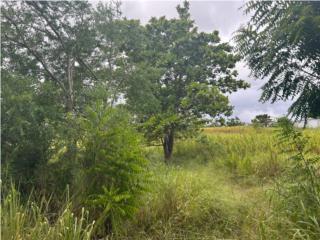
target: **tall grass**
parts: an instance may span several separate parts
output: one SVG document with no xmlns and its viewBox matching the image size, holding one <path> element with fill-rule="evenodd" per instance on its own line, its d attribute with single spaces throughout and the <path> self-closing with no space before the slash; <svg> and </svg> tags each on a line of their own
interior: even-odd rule
<svg viewBox="0 0 320 240">
<path fill-rule="evenodd" d="M 281 143 L 288 149 L 291 156 L 289 157 L 290 166 L 284 175 L 282 181 L 278 184 L 276 193 L 278 198 L 277 207 L 278 205 L 278 212 L 283 212 L 291 221 L 291 227 L 296 239 L 320 239 L 320 171 L 320 157 L 310 153 L 312 150 L 307 148 L 307 144 L 310 138 L 306 137 L 301 131 L 294 129 L 292 124 L 285 121 L 281 123 L 282 127 L 280 134 Z"/>
<path fill-rule="evenodd" d="M 294 219 L 286 213 L 285 207 L 280 211 L 280 203 L 288 207 L 289 200 L 276 198 L 274 194 L 274 184 L 288 174 L 292 163 L 288 160 L 290 153 L 283 152 L 283 148 L 279 143 L 275 129 L 257 129 L 241 127 L 243 128 L 220 128 L 205 130 L 203 135 L 197 139 L 185 140 L 177 143 L 171 166 L 164 166 L 159 163 L 162 158 L 161 149 L 150 148 L 148 158 L 155 162 L 154 166 L 155 184 L 146 198 L 145 203 L 141 208 L 135 222 L 131 222 L 125 239 L 253 239 L 271 240 L 278 239 L 317 239 L 313 237 L 318 221 L 314 216 L 307 214 Z M 316 156 L 319 150 L 320 136 L 320 130 L 307 130 L 302 133 L 310 139 L 306 146 L 310 149 L 310 156 Z M 301 211 L 297 209 L 291 209 L 292 213 L 301 213 L 309 207 L 300 205 Z M 299 199 L 291 198 L 291 202 L 295 201 L 299 204 Z M 294 146 L 287 146 L 293 151 Z M 244 181 L 252 184 L 242 184 Z M 286 185 L 286 181 L 280 184 Z M 309 224 L 308 228 L 304 227 Z"/>
<path fill-rule="evenodd" d="M 233 173 L 239 179 L 253 176 L 263 180 L 264 179 L 268 180 L 279 176 L 287 166 L 288 154 L 283 152 L 278 143 L 276 133 L 276 129 L 271 128 L 257 129 L 249 127 L 223 127 L 219 128 L 208 128 L 204 129 L 202 136 L 197 138 L 178 142 L 173 161 L 181 165 L 198 163 L 213 164 L 217 167 L 223 168 Z M 309 129 L 304 131 L 304 135 L 310 139 L 306 147 L 310 149 L 310 153 L 315 155 L 320 154 L 320 129 Z"/>
<path fill-rule="evenodd" d="M 151 161 L 148 191 L 141 198 L 141 204 L 133 219 L 124 219 L 119 226 L 119 231 L 106 239 L 127 240 L 217 239 L 264 240 L 319 239 L 319 221 L 320 197 L 316 194 L 311 195 L 306 180 L 300 181 L 292 175 L 293 163 L 290 157 L 294 148 L 291 143 L 285 146 L 292 152 L 283 152 L 284 147 L 279 142 L 274 129 L 257 129 L 246 127 L 205 129 L 202 135 L 197 138 L 177 142 L 172 162 L 169 166 L 163 163 L 162 149 L 154 147 L 146 149 L 146 157 Z M 88 221 L 88 215 L 84 210 L 76 216 L 72 214 L 71 205 L 67 203 L 64 208 L 53 216 L 48 209 L 45 201 L 38 204 L 30 200 L 23 204 L 17 191 L 12 189 L 5 195 L 1 205 L 2 233 L 2 239 L 26 240 L 59 239 L 92 239 L 93 223 Z M 302 154 L 307 159 L 312 159 L 320 154 L 320 129 L 303 130 L 303 136 L 308 140 L 305 147 L 308 152 Z M 319 171 L 314 172 L 319 179 Z"/>
<path fill-rule="evenodd" d="M 224 134 L 212 134 L 208 136 L 211 141 L 220 143 L 223 148 L 222 153 L 217 160 L 219 165 L 225 166 L 231 171 L 239 176 L 255 175 L 262 179 L 268 179 L 271 177 L 277 177 L 283 168 L 283 162 L 284 158 L 276 144 L 274 133 L 269 129 L 266 131 L 260 132 L 253 129 L 248 129 L 246 133 Z"/>
<path fill-rule="evenodd" d="M 246 216 L 249 209 L 249 204 L 242 200 L 242 194 L 233 191 L 223 175 L 201 167 L 191 170 L 174 166 L 168 167 L 158 163 L 154 169 L 154 180 L 151 191 L 145 197 L 144 203 L 135 217 L 133 222 L 128 223 L 126 227 L 127 232 L 118 239 L 219 239 L 229 239 L 236 238 L 240 233 L 243 220 Z"/>
<path fill-rule="evenodd" d="M 44 199 L 38 204 L 30 199 L 24 204 L 22 202 L 19 194 L 13 186 L 12 188 L 6 193 L 1 203 L 1 239 L 6 240 L 87 240 L 91 239 L 91 234 L 94 223 L 88 223 L 88 213 L 83 209 L 81 210 L 80 217 L 76 217 L 71 210 L 70 203 L 66 204 L 65 208 L 58 213 L 53 214 L 48 211 L 48 203 Z"/>
<path fill-rule="evenodd" d="M 232 128 L 227 128 L 222 131 L 219 127 L 216 132 L 211 129 L 205 131 L 200 138 L 182 141 L 177 144 L 173 162 L 181 165 L 196 164 L 194 163 L 203 164 L 214 165 L 215 168 L 220 168 L 232 173 L 237 179 L 241 179 L 249 177 L 254 177 L 260 180 L 269 179 L 277 177 L 285 166 L 285 156 L 281 154 L 280 150 L 276 144 L 274 132 L 270 130 L 259 132 L 255 131 L 254 129 L 236 128 L 234 133 L 231 132 Z"/>
</svg>

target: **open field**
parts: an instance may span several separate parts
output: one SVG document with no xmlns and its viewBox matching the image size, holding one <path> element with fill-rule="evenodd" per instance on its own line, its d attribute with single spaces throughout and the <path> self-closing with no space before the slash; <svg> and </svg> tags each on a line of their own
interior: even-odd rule
<svg viewBox="0 0 320 240">
<path fill-rule="evenodd" d="M 288 166 L 288 154 L 282 154 L 283 150 L 277 142 L 276 129 L 255 129 L 248 127 L 231 127 L 227 128 L 205 128 L 203 134 L 197 138 L 178 142 L 171 165 L 164 165 L 161 149 L 153 147 L 146 149 L 146 155 L 150 162 L 150 180 L 148 192 L 141 197 L 140 207 L 132 219 L 121 223 L 118 233 L 114 235 L 113 239 L 253 239 L 309 239 L 299 233 L 296 225 L 284 214 L 278 208 L 278 203 L 274 194 L 276 185 L 286 173 Z M 67 226 L 76 229 L 78 222 L 71 216 L 67 209 L 61 212 L 60 220 L 53 226 L 49 226 L 44 217 L 34 209 L 25 210 L 16 199 L 8 199 L 2 209 L 3 236 L 10 236 L 10 231 L 14 231 L 16 236 L 12 239 L 87 239 L 85 235 L 90 233 L 90 224 L 82 233 L 75 233 L 69 238 L 59 238 L 59 232 L 68 231 L 62 228 Z M 303 132 L 309 138 L 310 155 L 320 154 L 320 129 L 308 129 Z M 58 222 L 67 222 L 62 227 Z M 84 218 L 81 223 L 85 222 Z"/>
<path fill-rule="evenodd" d="M 153 168 L 157 186 L 152 188 L 156 190 L 149 193 L 145 205 L 141 208 L 133 225 L 132 232 L 127 233 L 128 239 L 138 233 L 137 239 L 199 239 L 291 239 L 294 231 L 293 226 L 286 217 L 276 214 L 272 205 L 272 198 L 275 184 L 286 171 L 288 155 L 282 154 L 282 150 L 277 143 L 276 129 L 255 129 L 248 127 L 225 127 L 223 128 L 204 128 L 204 134 L 196 139 L 181 141 L 177 144 L 172 166 L 164 166 L 161 162 L 161 151 L 151 150 L 148 155 L 154 164 Z M 320 129 L 308 129 L 303 132 L 310 138 L 309 146 L 312 154 L 318 154 L 320 149 Z"/>
</svg>

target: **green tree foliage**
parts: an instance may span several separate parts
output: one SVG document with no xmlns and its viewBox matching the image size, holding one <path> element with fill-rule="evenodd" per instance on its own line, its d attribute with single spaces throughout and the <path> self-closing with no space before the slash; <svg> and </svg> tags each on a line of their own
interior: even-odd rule
<svg viewBox="0 0 320 240">
<path fill-rule="evenodd" d="M 51 88 L 50 83 L 42 85 L 42 88 L 35 88 L 35 82 L 31 77 L 9 74 L 5 71 L 2 71 L 2 92 L 1 115 L 1 165 L 5 167 L 16 182 L 20 182 L 22 191 L 25 191 L 26 189 L 42 187 L 42 181 L 36 173 L 47 161 L 51 155 L 49 147 L 54 136 L 54 127 L 56 122 L 59 121 L 60 115 L 63 110 L 56 105 L 52 104 L 52 100 L 56 100 L 55 92 L 43 91 L 46 88 Z M 6 176 L 6 171 L 4 171 L 4 176 Z"/>
<path fill-rule="evenodd" d="M 99 84 L 106 89 L 109 94 L 105 100 L 113 106 L 124 92 L 125 84 L 129 76 L 131 66 L 128 62 L 127 56 L 120 48 L 122 40 L 128 32 L 121 18 L 120 2 L 110 2 L 105 3 L 99 2 L 94 12 L 94 26 L 98 40 L 97 43 L 98 50 L 96 53 L 96 60 L 99 64 L 95 70 L 96 75 L 99 79 Z"/>
<path fill-rule="evenodd" d="M 241 126 L 245 124 L 237 117 L 233 118 L 230 118 L 228 119 L 226 124 L 228 125 L 226 126 Z"/>
<path fill-rule="evenodd" d="M 226 126 L 226 119 L 223 117 L 219 117 L 221 118 L 216 119 L 215 123 L 217 123 L 214 125 L 219 126 Z"/>
<path fill-rule="evenodd" d="M 251 120 L 252 124 L 265 127 L 269 127 L 271 125 L 272 121 L 271 117 L 267 114 L 260 114 L 262 115 L 258 115 L 253 119 Z"/>
<path fill-rule="evenodd" d="M 87 1 L 67 1 L 53 2 L 25 1 L 15 2 L 5 1 L 1 8 L 2 16 L 2 49 L 3 53 L 2 62 L 3 67 L 11 72 L 17 72 L 36 78 L 39 82 L 52 81 L 57 89 L 60 96 L 60 103 L 66 107 L 66 111 L 81 112 L 88 102 L 94 102 L 98 99 L 114 104 L 123 91 L 125 81 L 128 77 L 129 67 L 126 56 L 119 48 L 119 44 L 123 35 L 123 30 L 127 31 L 121 20 L 120 4 L 118 2 L 98 3 L 95 7 Z"/>
<path fill-rule="evenodd" d="M 210 33 L 199 32 L 190 16 L 188 2 L 184 2 L 183 6 L 176 7 L 180 18 L 168 20 L 164 17 L 152 18 L 145 27 L 141 26 L 136 22 L 129 21 L 128 25 L 135 27 L 135 32 L 142 36 L 139 44 L 123 45 L 134 64 L 133 78 L 128 83 L 128 88 L 126 92 L 126 96 L 129 107 L 133 110 L 139 121 L 143 123 L 142 127 L 150 141 L 162 142 L 165 159 L 170 159 L 173 150 L 174 138 L 187 135 L 195 131 L 206 116 L 215 117 L 219 115 L 230 115 L 232 110 L 227 97 L 223 94 L 233 92 L 240 88 L 245 88 L 249 85 L 241 80 L 236 79 L 237 73 L 234 69 L 235 65 L 239 58 L 233 54 L 231 46 L 226 43 L 221 43 L 217 31 Z"/>
<path fill-rule="evenodd" d="M 258 78 L 265 78 L 269 80 L 263 87 L 262 101 L 271 100 L 273 102 L 280 100 L 294 99 L 295 101 L 290 107 L 289 112 L 298 119 L 310 117 L 316 117 L 320 116 L 320 81 L 320 3 L 315 1 L 248 1 L 244 7 L 244 12 L 252 17 L 246 26 L 240 28 L 235 38 L 238 51 L 248 64 L 254 76 Z"/>
<path fill-rule="evenodd" d="M 75 189 L 78 189 L 81 199 L 85 199 L 91 214 L 97 221 L 95 225 L 95 232 L 104 234 L 108 233 L 112 230 L 116 230 L 121 219 L 131 217 L 138 205 L 139 196 L 144 192 L 147 179 L 146 171 L 147 163 L 143 156 L 139 136 L 136 131 L 132 128 L 129 116 L 126 112 L 120 109 L 116 109 L 106 108 L 104 104 L 99 103 L 92 107 L 88 107 L 82 117 L 78 120 L 79 124 L 78 157 L 80 164 L 80 172 L 75 182 Z"/>
<path fill-rule="evenodd" d="M 102 99 L 107 102 L 110 95 L 108 89 L 112 89 L 111 79 L 117 81 L 120 77 L 114 78 L 115 74 L 108 78 L 111 73 L 106 71 L 105 62 L 108 50 L 113 49 L 112 41 L 116 42 L 113 32 L 103 33 L 103 29 L 111 29 L 114 19 L 118 18 L 118 5 L 114 4 L 99 5 L 96 9 L 86 1 L 76 2 L 72 1 L 52 2 L 24 1 L 17 2 L 5 1 L 1 6 L 2 18 L 1 45 L 2 83 L 3 89 L 2 100 L 2 161 L 8 168 L 8 174 L 14 176 L 15 180 L 30 187 L 38 186 L 49 191 L 54 191 L 59 195 L 59 190 L 63 191 L 66 185 L 72 182 L 77 146 L 75 146 L 76 136 L 73 129 L 72 116 L 80 114 L 86 106 L 91 104 L 98 99 Z M 112 69 L 116 69 L 118 76 L 123 69 L 116 66 L 117 61 L 111 65 Z M 116 51 L 112 56 L 118 56 Z M 61 145 L 67 148 L 62 150 Z M 116 24 L 112 29 L 116 29 Z"/>
<path fill-rule="evenodd" d="M 228 118 L 221 117 L 214 119 L 214 121 L 209 125 L 217 127 L 228 126 L 240 126 L 245 125 L 245 123 L 241 121 L 238 117 L 233 117 L 235 118 L 232 117 Z"/>
<path fill-rule="evenodd" d="M 92 57 L 94 49 L 96 45 L 95 38 L 95 32 L 92 26 L 92 8 L 88 2 L 84 1 L 62 1 L 58 2 L 42 1 L 26 1 L 14 2 L 6 1 L 1 5 L 2 21 L 2 30 L 1 34 L 2 46 L 2 66 L 10 72 L 16 72 L 33 77 L 39 81 L 52 81 L 59 90 L 61 97 L 61 101 L 69 112 L 75 109 L 77 91 L 79 91 L 85 86 L 84 81 L 88 84 L 96 79 L 92 69 L 94 64 Z"/>
</svg>

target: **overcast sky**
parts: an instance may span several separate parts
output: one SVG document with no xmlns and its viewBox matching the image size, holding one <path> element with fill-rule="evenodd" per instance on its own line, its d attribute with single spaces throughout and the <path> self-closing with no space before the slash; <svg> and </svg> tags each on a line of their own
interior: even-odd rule
<svg viewBox="0 0 320 240">
<path fill-rule="evenodd" d="M 248 17 L 244 16 L 240 8 L 244 4 L 244 0 L 232 1 L 205 1 L 195 0 L 190 2 L 190 8 L 191 16 L 195 21 L 196 24 L 201 31 L 211 32 L 214 30 L 218 30 L 222 41 L 228 41 L 232 38 L 232 34 L 243 24 L 247 21 Z M 261 93 L 260 89 L 264 81 L 259 79 L 253 79 L 250 75 L 250 70 L 246 67 L 244 63 L 240 63 L 236 66 L 239 73 L 239 78 L 247 81 L 251 84 L 251 88 L 233 93 L 230 97 L 231 104 L 234 106 L 234 116 L 238 116 L 242 121 L 249 122 L 255 115 L 259 114 L 266 113 L 274 117 L 285 115 L 290 104 L 290 102 L 278 102 L 273 104 L 269 103 L 260 103 L 259 100 Z M 164 0 L 160 1 L 152 0 L 126 0 L 128 1 L 123 1 L 122 6 L 123 15 L 130 19 L 140 19 L 141 23 L 146 23 L 152 17 L 166 16 L 168 18 L 172 18 L 177 17 L 176 6 L 183 1 L 174 1 Z"/>
</svg>

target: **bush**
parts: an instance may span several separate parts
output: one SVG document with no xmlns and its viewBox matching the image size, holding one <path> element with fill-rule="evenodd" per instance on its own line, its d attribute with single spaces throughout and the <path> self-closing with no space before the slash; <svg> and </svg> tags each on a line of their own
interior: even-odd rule
<svg viewBox="0 0 320 240">
<path fill-rule="evenodd" d="M 80 146 L 77 154 L 80 164 L 80 172 L 75 182 L 79 192 L 80 202 L 84 202 L 89 209 L 92 217 L 97 220 L 95 227 L 96 234 L 104 236 L 120 229 L 119 226 L 122 220 L 131 217 L 135 211 L 138 205 L 140 195 L 144 192 L 147 179 L 146 170 L 146 161 L 143 157 L 139 136 L 136 131 L 132 128 L 129 115 L 123 109 L 117 109 L 105 108 L 103 104 L 97 104 L 92 108 L 88 108 L 83 116 L 79 118 L 78 122 L 79 126 L 80 138 L 76 145 Z"/>
<path fill-rule="evenodd" d="M 53 88 L 46 97 L 46 102 L 42 97 L 34 88 L 35 80 L 25 76 L 10 74 L 1 70 L 3 80 L 2 85 L 1 120 L 1 165 L 6 173 L 1 177 L 9 181 L 12 179 L 20 183 L 20 191 L 27 196 L 30 190 L 35 188 L 40 189 L 43 187 L 42 182 L 38 179 L 39 169 L 45 165 L 50 156 L 49 147 L 54 136 L 54 122 L 58 119 L 57 115 L 61 109 L 48 101 L 50 94 L 55 93 Z"/>
<path fill-rule="evenodd" d="M 295 129 L 290 121 L 284 119 L 279 124 L 281 130 L 279 135 L 280 137 L 282 146 L 292 155 L 290 158 L 290 168 L 288 169 L 281 182 L 278 183 L 276 190 L 276 195 L 278 202 L 276 202 L 278 208 L 277 211 L 287 216 L 291 220 L 290 224 L 291 230 L 294 234 L 295 238 L 302 239 L 320 239 L 320 180 L 319 175 L 320 157 L 316 155 L 310 154 L 307 148 L 308 139 L 302 134 L 302 132 Z"/>
</svg>

